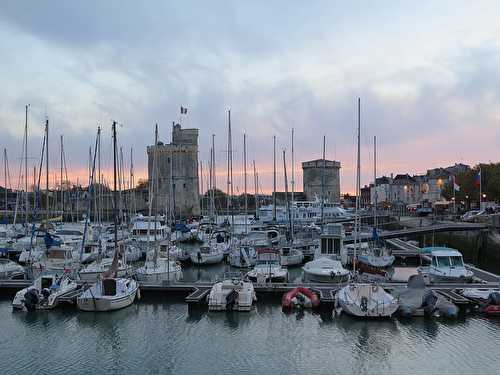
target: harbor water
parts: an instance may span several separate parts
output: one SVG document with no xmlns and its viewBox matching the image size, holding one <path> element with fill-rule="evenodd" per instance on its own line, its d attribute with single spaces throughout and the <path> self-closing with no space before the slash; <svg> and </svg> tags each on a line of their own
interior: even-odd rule
<svg viewBox="0 0 500 375">
<path fill-rule="evenodd" d="M 125 309 L 110 313 L 83 313 L 70 306 L 53 311 L 23 312 L 12 313 L 9 298 L 0 299 L 0 357 L 2 361 L 2 374 L 192 374 L 438 374 L 498 374 L 500 321 L 471 316 L 458 320 L 426 319 L 374 321 L 357 320 L 344 315 L 333 317 L 304 312 L 287 315 L 282 312 L 278 301 L 260 299 L 251 313 L 214 313 L 188 309 L 181 297 L 167 300 L 159 296 L 147 296 L 140 301 Z"/>
</svg>

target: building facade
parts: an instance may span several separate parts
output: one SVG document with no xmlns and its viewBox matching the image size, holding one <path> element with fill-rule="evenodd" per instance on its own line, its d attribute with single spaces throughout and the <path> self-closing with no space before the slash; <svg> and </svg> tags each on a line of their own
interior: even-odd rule
<svg viewBox="0 0 500 375">
<path fill-rule="evenodd" d="M 341 162 L 321 159 L 317 160 L 302 162 L 303 176 L 303 191 L 307 199 L 308 200 L 321 199 L 323 191 L 326 200 L 332 203 L 340 203 L 340 180 L 339 171 L 341 167 L 340 163 Z"/>
<path fill-rule="evenodd" d="M 182 129 L 181 125 L 174 123 L 172 131 L 172 140 L 170 144 L 164 144 L 160 142 L 155 146 L 147 146 L 148 162 L 148 174 L 149 186 L 153 187 L 153 164 L 155 152 L 156 152 L 158 167 L 158 187 L 157 202 L 160 212 L 170 213 L 174 212 L 176 217 L 191 217 L 200 215 L 199 188 L 198 163 L 198 129 Z"/>
</svg>

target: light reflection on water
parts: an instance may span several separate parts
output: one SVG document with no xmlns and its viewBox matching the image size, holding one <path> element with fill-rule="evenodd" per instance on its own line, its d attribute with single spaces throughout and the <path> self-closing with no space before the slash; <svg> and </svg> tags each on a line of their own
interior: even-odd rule
<svg viewBox="0 0 500 375">
<path fill-rule="evenodd" d="M 284 315 L 277 300 L 261 299 L 251 313 L 210 313 L 198 310 L 189 310 L 180 298 L 166 300 L 160 296 L 146 298 L 126 309 L 110 313 L 81 313 L 70 307 L 48 312 L 24 313 L 11 313 L 10 300 L 0 300 L 0 330 L 3 338 L 0 342 L 0 358 L 10 359 L 3 362 L 2 374 L 89 374 L 156 373 L 197 374 L 228 373 L 259 374 L 415 374 L 428 373 L 453 374 L 481 372 L 487 374 L 498 373 L 500 321 L 471 317 L 456 321 L 417 319 L 410 321 L 391 320 L 370 322 L 353 319 L 345 315 L 327 318 L 307 311 Z"/>
</svg>

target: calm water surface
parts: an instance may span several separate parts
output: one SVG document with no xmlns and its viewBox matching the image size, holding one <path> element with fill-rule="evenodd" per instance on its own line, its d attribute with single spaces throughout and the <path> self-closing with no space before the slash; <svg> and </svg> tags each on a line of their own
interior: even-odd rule
<svg viewBox="0 0 500 375">
<path fill-rule="evenodd" d="M 170 300 L 148 297 L 124 310 L 108 313 L 82 313 L 71 307 L 47 312 L 25 313 L 12 313 L 9 299 L 0 299 L 0 357 L 2 361 L 2 374 L 257 374 L 473 374 L 499 374 L 500 347 L 499 343 L 500 321 L 473 317 L 455 321 L 417 319 L 409 322 L 395 320 L 370 322 L 356 320 L 344 315 L 335 318 L 323 317 L 309 313 L 286 315 L 281 312 L 280 305 L 273 301 L 260 301 L 251 313 L 211 313 L 196 311 L 190 312 L 181 298 Z"/>
</svg>

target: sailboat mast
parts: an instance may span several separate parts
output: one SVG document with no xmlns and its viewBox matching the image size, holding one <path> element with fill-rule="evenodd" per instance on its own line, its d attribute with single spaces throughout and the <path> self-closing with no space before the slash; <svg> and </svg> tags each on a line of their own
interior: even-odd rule
<svg viewBox="0 0 500 375">
<path fill-rule="evenodd" d="M 117 150 L 116 123 L 114 120 L 112 125 L 113 139 L 113 172 L 114 180 L 113 197 L 114 229 L 114 238 L 115 258 L 118 258 L 119 255 L 115 253 L 119 252 L 118 243 L 118 209 L 117 205 L 118 203 L 117 184 Z"/>
<path fill-rule="evenodd" d="M 248 232 L 247 224 L 248 214 L 248 207 L 247 186 L 247 165 L 246 144 L 246 133 L 244 133 L 244 162 L 244 190 L 245 198 L 244 196 L 245 214 L 245 224 L 244 222 L 245 228 L 245 234 L 249 233 Z"/>
<path fill-rule="evenodd" d="M 24 164 L 25 175 L 25 220 L 26 229 L 27 231 L 27 227 L 29 211 L 28 188 L 28 153 L 27 155 L 28 149 L 28 109 L 29 105 L 28 103 L 25 107 L 25 128 L 24 135 L 25 139 L 24 144 L 24 153 L 25 161 L 24 159 L 25 165 Z"/>
<path fill-rule="evenodd" d="M 258 182 L 257 175 L 256 171 L 255 160 L 253 160 L 253 164 L 254 182 L 254 192 L 255 210 L 255 219 L 258 220 Z"/>
<path fill-rule="evenodd" d="M 154 227 L 154 240 L 155 246 L 154 259 L 154 263 L 156 267 L 158 255 L 157 227 L 158 221 L 158 173 L 157 158 L 158 150 L 157 152 L 158 144 L 158 126 L 156 123 L 155 128 L 155 137 L 154 156 L 154 160 L 153 164 L 154 172 L 153 170 L 154 176 L 154 193 L 153 197 L 154 201 L 155 218 Z M 148 235 L 149 238 L 149 232 Z"/>
<path fill-rule="evenodd" d="M 200 185 L 201 187 L 201 191 L 199 188 L 199 195 L 201 195 L 201 213 L 203 217 L 204 201 L 204 194 L 203 192 L 204 188 L 203 169 L 203 163 L 200 159 L 200 177 L 201 181 Z"/>
<path fill-rule="evenodd" d="M 356 253 L 358 244 L 359 228 L 359 220 L 360 188 L 360 98 L 358 98 L 358 113 L 357 136 L 357 156 L 356 179 L 356 196 L 355 219 L 355 229 L 353 263 L 353 275 L 356 271 Z"/>
<path fill-rule="evenodd" d="M 377 227 L 377 205 L 378 201 L 377 184 L 376 177 L 377 179 L 377 171 L 376 167 L 377 163 L 376 140 L 376 136 L 375 135 L 373 140 L 374 144 L 374 197 L 373 218 L 373 224 L 376 231 Z"/>
<path fill-rule="evenodd" d="M 321 177 L 322 181 L 321 188 L 321 225 L 323 229 L 324 223 L 324 212 L 325 192 L 325 179 L 326 159 L 326 137 L 324 134 L 323 141 L 323 150 L 322 157 L 323 161 L 322 166 L 322 173 Z"/>
<path fill-rule="evenodd" d="M 5 147 L 4 149 L 4 194 L 4 198 L 5 212 L 4 210 L 5 218 L 5 223 L 7 227 L 7 212 L 8 206 L 7 199 L 8 201 L 7 184 L 7 151 Z"/>
<path fill-rule="evenodd" d="M 215 148 L 215 134 L 212 134 L 212 183 L 211 194 L 212 200 L 211 198 L 212 220 L 216 223 L 217 223 L 216 216 L 215 201 L 216 179 L 216 169 Z"/>
<path fill-rule="evenodd" d="M 49 121 L 47 117 L 46 122 L 46 173 L 46 214 L 47 224 L 48 226 L 49 218 L 49 140 Z"/>
<path fill-rule="evenodd" d="M 229 222 L 230 208 L 231 201 L 230 186 L 230 151 L 231 153 L 230 146 L 230 138 L 231 128 L 230 113 L 230 109 L 228 112 L 228 130 L 227 151 L 227 199 L 226 206 L 227 212 L 226 210 L 227 219 Z"/>
<path fill-rule="evenodd" d="M 286 206 L 287 210 L 289 226 L 291 243 L 293 243 L 293 234 L 291 224 L 291 215 L 289 202 L 288 197 L 288 183 L 287 178 L 286 161 L 286 157 L 285 150 L 283 150 L 283 159 L 284 173 L 285 193 Z"/>
<path fill-rule="evenodd" d="M 291 227 L 292 235 L 293 237 L 294 229 L 294 211 L 295 207 L 294 204 L 295 182 L 295 176 L 294 169 L 295 171 L 294 158 L 294 128 L 292 128 L 291 137 L 291 190 L 292 188 L 291 197 Z"/>
<path fill-rule="evenodd" d="M 276 222 L 276 137 L 274 134 L 273 139 L 273 213 L 272 211 L 273 217 L 273 221 Z"/>
<path fill-rule="evenodd" d="M 63 135 L 61 135 L 60 138 L 60 187 L 61 205 L 62 217 L 62 221 L 64 221 L 64 200 L 63 181 Z"/>
</svg>

